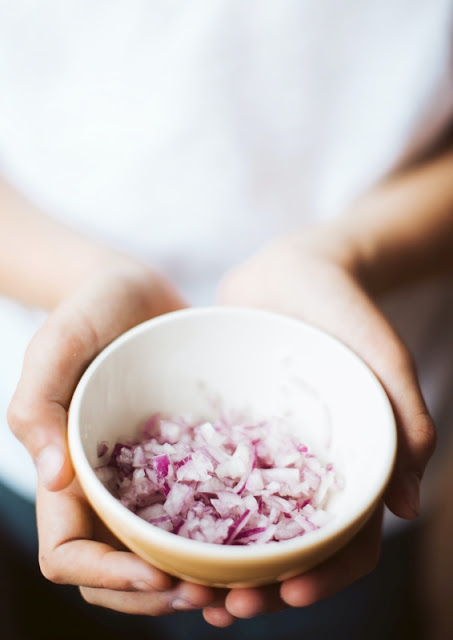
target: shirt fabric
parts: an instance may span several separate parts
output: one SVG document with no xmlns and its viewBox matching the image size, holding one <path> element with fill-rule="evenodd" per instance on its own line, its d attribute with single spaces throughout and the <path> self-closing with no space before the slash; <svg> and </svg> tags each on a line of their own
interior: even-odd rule
<svg viewBox="0 0 453 640">
<path fill-rule="evenodd" d="M 7 180 L 57 220 L 147 260 L 165 271 L 193 304 L 212 304 L 217 280 L 229 268 L 278 235 L 340 214 L 355 198 L 391 172 L 411 162 L 431 148 L 451 124 L 453 113 L 452 34 L 453 0 L 384 0 L 380 2 L 311 0 L 269 0 L 71 1 L 0 0 L 0 171 Z M 400 291 L 382 301 L 383 308 L 415 355 L 428 404 L 439 422 L 449 413 L 449 386 L 453 377 L 453 285 L 448 279 Z M 34 493 L 34 468 L 26 452 L 8 431 L 4 414 L 20 372 L 24 349 L 45 315 L 0 298 L 0 480 L 32 500 Z"/>
</svg>

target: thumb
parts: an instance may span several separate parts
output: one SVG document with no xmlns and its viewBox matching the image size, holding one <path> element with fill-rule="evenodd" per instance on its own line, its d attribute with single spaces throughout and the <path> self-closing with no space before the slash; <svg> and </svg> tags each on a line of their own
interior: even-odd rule
<svg viewBox="0 0 453 640">
<path fill-rule="evenodd" d="M 367 316 L 366 331 L 367 336 L 358 347 L 355 343 L 359 334 L 349 341 L 351 345 L 376 374 L 387 394 L 393 409 L 397 430 L 397 455 L 391 479 L 386 491 L 385 501 L 389 509 L 400 518 L 411 519 L 417 516 L 420 510 L 420 484 L 426 467 L 435 449 L 436 435 L 435 427 L 424 400 L 411 354 L 393 328 L 377 309 L 371 309 Z"/>
<path fill-rule="evenodd" d="M 391 392 L 387 391 L 393 406 L 398 428 L 398 454 L 393 474 L 386 492 L 385 501 L 390 510 L 400 517 L 411 519 L 417 516 L 420 511 L 420 485 L 426 466 L 435 449 L 436 433 L 434 424 L 423 401 L 415 379 L 413 386 L 407 389 L 407 397 L 412 393 L 414 397 L 407 402 L 407 406 L 412 408 L 412 411 L 401 411 L 401 405 L 392 398 Z M 416 375 L 408 375 L 409 378 Z"/>
<path fill-rule="evenodd" d="M 65 489 L 74 477 L 67 444 L 66 430 L 68 410 L 74 390 L 83 372 L 96 355 L 110 342 L 125 331 L 153 316 L 182 307 L 185 303 L 165 282 L 147 271 L 135 269 L 117 271 L 95 278 L 85 287 L 63 303 L 49 317 L 30 343 L 25 356 L 22 374 L 8 410 L 8 421 L 12 431 L 28 450 L 34 460 L 40 481 L 50 491 Z"/>
<path fill-rule="evenodd" d="M 73 391 L 83 371 L 96 353 L 96 346 L 92 337 L 78 325 L 77 332 L 68 326 L 60 327 L 52 317 L 37 333 L 30 344 L 25 355 L 22 373 L 14 395 L 8 409 L 8 422 L 13 433 L 24 445 L 32 457 L 41 483 L 49 490 L 59 490 L 65 488 L 71 481 L 74 475 L 68 450 L 66 436 L 67 414 Z"/>
<path fill-rule="evenodd" d="M 412 356 L 406 346 L 390 324 L 377 309 L 371 309 L 367 316 L 366 330 L 367 336 L 356 350 L 374 371 L 385 390 L 393 408 L 397 430 L 397 455 L 394 470 L 385 497 L 386 504 L 391 511 L 401 518 L 411 519 L 417 516 L 420 510 L 420 484 L 426 467 L 435 449 L 436 439 L 435 427 L 424 400 Z M 355 348 L 354 340 L 349 341 Z"/>
</svg>

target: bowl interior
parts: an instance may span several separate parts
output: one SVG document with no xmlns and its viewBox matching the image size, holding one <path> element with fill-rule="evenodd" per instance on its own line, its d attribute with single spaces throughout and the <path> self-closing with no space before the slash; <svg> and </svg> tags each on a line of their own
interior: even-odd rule
<svg viewBox="0 0 453 640">
<path fill-rule="evenodd" d="M 130 439 L 137 435 L 145 420 L 154 412 L 210 418 L 218 414 L 219 407 L 244 412 L 254 420 L 279 416 L 300 433 L 309 447 L 326 462 L 332 462 L 344 481 L 344 488 L 331 499 L 327 509 L 333 516 L 329 528 L 341 527 L 349 520 L 358 518 L 384 488 L 392 468 L 396 444 L 394 419 L 388 399 L 376 378 L 359 358 L 335 339 L 299 321 L 268 312 L 240 309 L 212 308 L 180 311 L 156 318 L 129 331 L 105 349 L 89 367 L 78 386 L 71 405 L 69 432 L 71 450 L 78 473 L 91 474 L 89 482 L 99 482 L 91 470 L 100 463 L 97 453 L 98 442 L 105 441 L 112 445 L 118 440 Z"/>
</svg>

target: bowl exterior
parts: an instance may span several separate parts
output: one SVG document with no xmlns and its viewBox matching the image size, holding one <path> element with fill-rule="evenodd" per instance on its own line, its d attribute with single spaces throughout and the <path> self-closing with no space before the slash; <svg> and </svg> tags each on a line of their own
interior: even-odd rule
<svg viewBox="0 0 453 640">
<path fill-rule="evenodd" d="M 94 509 L 110 530 L 129 548 L 151 564 L 176 577 L 207 585 L 223 587 L 261 585 L 281 580 L 309 570 L 333 554 L 348 542 L 366 522 L 378 504 L 391 474 L 396 450 L 396 430 L 390 403 L 375 377 L 355 355 L 329 336 L 296 320 L 257 310 L 213 308 L 175 312 L 159 317 L 129 331 L 104 350 L 85 372 L 74 394 L 69 413 L 68 437 L 73 464 L 81 486 Z M 347 477 L 346 490 L 335 506 L 335 526 L 302 536 L 300 544 L 273 543 L 271 548 L 262 552 L 245 547 L 236 555 L 220 545 L 196 544 L 148 525 L 121 505 L 101 484 L 93 470 L 98 463 L 96 451 L 99 441 L 117 442 L 126 424 L 135 429 L 156 410 L 178 414 L 186 409 L 201 410 L 199 377 L 209 382 L 214 380 L 220 393 L 225 392 L 226 405 L 235 408 L 250 400 L 252 407 L 264 407 L 264 416 L 284 410 L 291 404 L 292 413 L 298 415 L 306 405 L 299 400 L 306 390 L 301 380 L 306 379 L 325 395 L 332 410 L 327 429 L 315 429 L 319 445 L 330 441 L 332 453 L 341 461 Z M 368 469 L 372 472 L 372 480 L 367 479 Z"/>
<path fill-rule="evenodd" d="M 320 564 L 348 543 L 367 521 L 378 505 L 379 498 L 371 504 L 369 510 L 358 519 L 326 539 L 314 542 L 311 546 L 257 559 L 244 554 L 240 561 L 231 561 L 227 554 L 223 558 L 217 553 L 213 555 L 184 548 L 171 544 L 171 533 L 167 545 L 160 540 L 131 526 L 129 521 L 109 508 L 105 501 L 90 490 L 90 484 L 84 484 L 81 479 L 82 487 L 91 504 L 101 519 L 121 542 L 143 559 L 163 571 L 180 579 L 213 587 L 225 588 L 261 586 L 281 581 L 305 572 Z"/>
</svg>

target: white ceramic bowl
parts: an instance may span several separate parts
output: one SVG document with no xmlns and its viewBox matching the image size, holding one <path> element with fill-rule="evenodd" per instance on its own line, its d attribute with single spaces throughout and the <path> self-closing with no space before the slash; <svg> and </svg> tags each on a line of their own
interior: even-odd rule
<svg viewBox="0 0 453 640">
<path fill-rule="evenodd" d="M 396 430 L 391 406 L 378 380 L 359 358 L 342 344 L 328 335 L 297 320 L 273 313 L 249 309 L 213 307 L 178 311 L 145 322 L 119 337 L 94 360 L 82 377 L 73 396 L 69 414 L 69 445 L 74 466 L 81 485 L 94 509 L 118 538 L 129 548 L 154 565 L 175 576 L 204 584 L 220 586 L 239 586 L 271 583 L 308 570 L 338 550 L 362 527 L 375 508 L 390 478 L 396 450 Z M 101 440 L 113 444 L 122 438 L 135 436 L 146 419 L 154 412 L 209 418 L 212 395 L 218 395 L 226 408 L 246 411 L 253 417 L 287 416 L 301 432 L 314 452 L 332 461 L 344 480 L 344 488 L 330 500 L 327 509 L 331 515 L 329 522 L 318 530 L 295 539 L 262 545 L 228 546 L 193 541 L 162 530 L 144 521 L 124 507 L 101 483 L 93 470 L 99 463 L 97 448 Z"/>
</svg>

